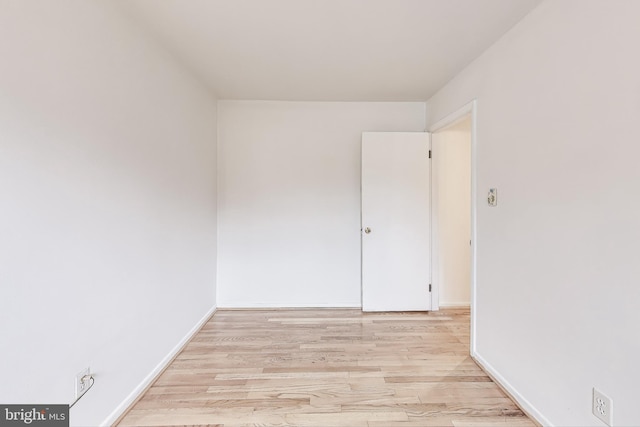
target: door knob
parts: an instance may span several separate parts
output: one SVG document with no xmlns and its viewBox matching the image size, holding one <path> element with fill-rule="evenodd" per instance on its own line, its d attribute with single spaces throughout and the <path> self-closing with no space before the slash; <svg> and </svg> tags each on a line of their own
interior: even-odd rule
<svg viewBox="0 0 640 427">
<path fill-rule="evenodd" d="M 368 227 L 367 226 L 364 230 L 365 233 L 367 234 L 371 233 L 371 229 Z"/>
</svg>

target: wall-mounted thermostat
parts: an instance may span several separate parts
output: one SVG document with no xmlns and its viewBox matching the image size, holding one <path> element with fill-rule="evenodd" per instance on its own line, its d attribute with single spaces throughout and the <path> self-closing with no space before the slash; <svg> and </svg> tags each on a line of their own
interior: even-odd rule
<svg viewBox="0 0 640 427">
<path fill-rule="evenodd" d="M 497 189 L 495 188 L 490 188 L 488 194 L 488 199 L 487 197 L 488 204 L 489 206 L 493 206 L 493 207 L 497 206 Z"/>
</svg>

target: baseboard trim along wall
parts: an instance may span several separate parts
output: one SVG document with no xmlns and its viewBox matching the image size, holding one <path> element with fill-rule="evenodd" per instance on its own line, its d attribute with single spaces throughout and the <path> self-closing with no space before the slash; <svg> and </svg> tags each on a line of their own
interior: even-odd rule
<svg viewBox="0 0 640 427">
<path fill-rule="evenodd" d="M 174 347 L 162 360 L 144 379 L 124 400 L 99 426 L 111 426 L 117 424 L 129 410 L 136 403 L 173 361 L 189 342 L 202 328 L 211 318 L 216 313 L 217 308 L 213 306 L 197 323 Z"/>
<path fill-rule="evenodd" d="M 469 309 L 470 307 L 470 303 L 468 302 L 451 302 L 449 303 L 440 303 L 439 306 L 440 309 L 448 309 L 446 308 L 455 309 L 460 309 L 464 308 Z"/>
<path fill-rule="evenodd" d="M 362 309 L 362 305 L 344 304 L 293 304 L 295 305 L 287 304 L 283 304 L 271 303 L 261 304 L 237 304 L 218 305 L 218 310 L 241 310 L 264 309 Z"/>
<path fill-rule="evenodd" d="M 297 310 L 343 310 L 362 310 L 362 307 L 316 307 L 278 307 L 266 306 L 264 307 L 218 307 L 217 310 L 218 311 L 234 312 L 264 310 L 278 311 Z"/>
<path fill-rule="evenodd" d="M 483 358 L 476 352 L 470 356 L 490 378 L 509 396 L 524 413 L 540 426 L 553 426 L 546 418 L 501 375 Z"/>
</svg>

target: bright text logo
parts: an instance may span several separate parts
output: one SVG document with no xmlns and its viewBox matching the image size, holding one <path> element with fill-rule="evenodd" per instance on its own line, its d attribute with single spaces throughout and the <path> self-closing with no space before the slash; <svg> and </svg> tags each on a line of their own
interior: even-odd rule
<svg viewBox="0 0 640 427">
<path fill-rule="evenodd" d="M 69 427 L 69 405 L 0 405 L 0 427 L 21 426 L 56 427 Z"/>
</svg>

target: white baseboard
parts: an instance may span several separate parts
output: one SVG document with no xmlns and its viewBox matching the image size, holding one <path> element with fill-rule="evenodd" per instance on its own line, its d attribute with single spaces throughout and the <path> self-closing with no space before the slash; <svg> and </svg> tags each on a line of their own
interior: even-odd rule
<svg viewBox="0 0 640 427">
<path fill-rule="evenodd" d="M 471 356 L 476 362 L 491 378 L 495 382 L 513 399 L 523 412 L 541 426 L 553 426 L 553 424 L 536 408 L 523 396 L 490 364 L 481 356 L 476 352 L 471 355 Z"/>
<path fill-rule="evenodd" d="M 470 308 L 470 304 L 467 300 L 467 302 L 440 302 L 439 307 L 440 308 L 466 308 Z"/>
<path fill-rule="evenodd" d="M 138 398 L 155 380 L 173 360 L 183 348 L 213 315 L 217 311 L 216 307 L 212 307 L 197 323 L 173 348 L 162 360 L 142 381 L 116 408 L 99 426 L 112 426 L 129 408 Z"/>
<path fill-rule="evenodd" d="M 246 309 L 302 309 L 325 308 L 330 308 L 361 309 L 362 305 L 346 304 L 316 304 L 318 303 L 310 304 L 289 304 L 267 303 L 254 303 L 250 304 L 222 304 L 218 305 L 218 309 L 235 309 L 239 310 Z"/>
</svg>

